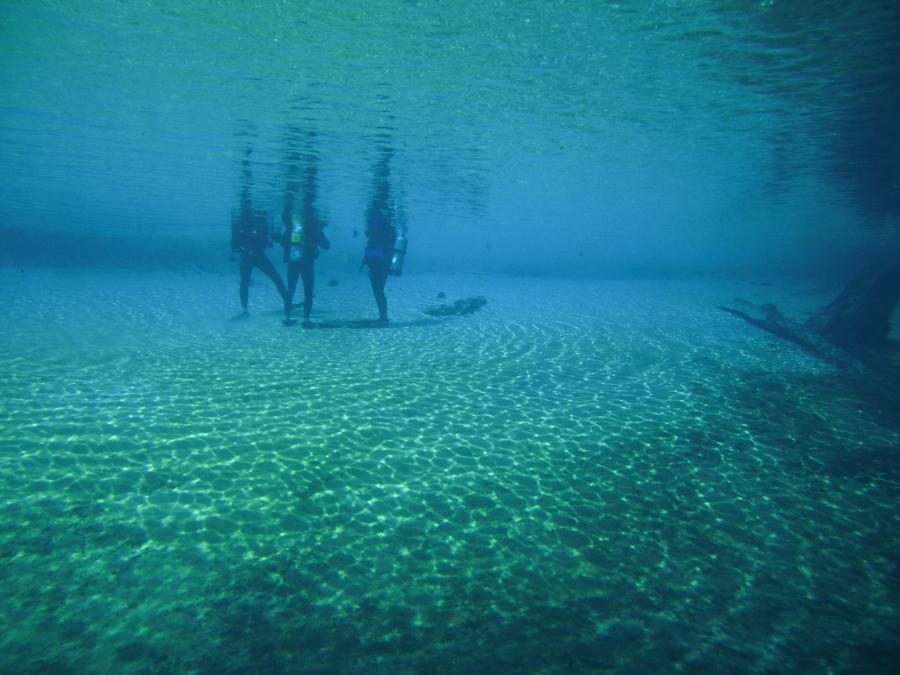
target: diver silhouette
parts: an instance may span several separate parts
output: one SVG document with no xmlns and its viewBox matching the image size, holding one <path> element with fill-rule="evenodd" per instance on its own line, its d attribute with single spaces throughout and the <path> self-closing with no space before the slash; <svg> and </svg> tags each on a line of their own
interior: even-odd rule
<svg viewBox="0 0 900 675">
<path fill-rule="evenodd" d="M 389 274 L 401 275 L 405 255 L 407 234 L 405 223 L 393 196 L 390 178 L 390 165 L 393 155 L 393 151 L 390 146 L 384 146 L 374 170 L 374 187 L 371 201 L 366 212 L 366 231 L 367 241 L 361 266 L 367 266 L 372 289 L 379 315 L 377 325 L 387 326 L 389 320 L 385 286 Z"/>
<path fill-rule="evenodd" d="M 318 176 L 317 169 L 317 156 L 309 149 L 316 134 L 308 133 L 308 151 L 305 158 L 297 151 L 289 148 L 288 153 L 287 175 L 282 213 L 284 260 L 287 264 L 287 289 L 284 299 L 284 325 L 294 325 L 291 314 L 298 277 L 302 278 L 304 291 L 303 313 L 304 317 L 303 328 L 311 328 L 315 325 L 310 320 L 313 303 L 315 261 L 321 249 L 330 249 L 330 243 L 324 233 L 325 223 L 319 213 L 317 202 Z M 288 129 L 288 141 L 293 140 L 299 131 L 292 127 Z M 302 177 L 298 177 L 301 160 L 306 162 Z M 295 199 L 300 190 L 300 205 L 295 209 Z"/>
<path fill-rule="evenodd" d="M 240 255 L 240 279 L 239 294 L 242 310 L 241 317 L 248 316 L 249 287 L 253 268 L 257 267 L 272 280 L 282 299 L 286 296 L 286 288 L 279 274 L 264 252 L 272 244 L 271 235 L 266 212 L 254 208 L 250 194 L 252 179 L 250 164 L 251 149 L 247 147 L 242 164 L 242 191 L 239 209 L 232 213 L 231 236 L 231 251 Z"/>
</svg>

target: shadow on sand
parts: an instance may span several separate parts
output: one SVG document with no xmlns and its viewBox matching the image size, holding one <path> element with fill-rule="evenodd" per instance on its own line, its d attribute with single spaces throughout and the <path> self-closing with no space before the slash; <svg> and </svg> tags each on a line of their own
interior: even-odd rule
<svg viewBox="0 0 900 675">
<path fill-rule="evenodd" d="M 317 329 L 339 329 L 343 328 L 354 329 L 391 329 L 433 326 L 441 323 L 445 320 L 427 318 L 415 320 L 394 322 L 385 324 L 376 319 L 331 320 L 314 322 L 312 328 Z"/>
</svg>

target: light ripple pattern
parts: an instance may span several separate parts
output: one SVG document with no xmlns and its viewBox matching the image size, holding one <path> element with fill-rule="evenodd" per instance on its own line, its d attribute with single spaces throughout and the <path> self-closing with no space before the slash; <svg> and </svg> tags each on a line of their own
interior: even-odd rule
<svg viewBox="0 0 900 675">
<path fill-rule="evenodd" d="M 898 649 L 898 415 L 878 410 L 828 366 L 714 309 L 753 287 L 709 282 L 590 282 L 458 276 L 404 278 L 390 283 L 393 324 L 388 329 L 284 328 L 268 281 L 251 288 L 251 317 L 229 322 L 236 305 L 236 279 L 219 275 L 99 273 L 4 269 L 0 345 L 2 404 L 0 411 L 0 650 L 4 672 L 451 672 L 825 672 L 880 665 Z M 347 277 L 334 288 L 320 282 L 314 320 L 330 327 L 374 311 L 365 277 Z M 469 316 L 426 321 L 420 312 L 441 290 L 453 298 L 479 294 L 489 298 L 485 311 Z M 794 288 L 766 288 L 792 302 L 816 304 Z"/>
</svg>

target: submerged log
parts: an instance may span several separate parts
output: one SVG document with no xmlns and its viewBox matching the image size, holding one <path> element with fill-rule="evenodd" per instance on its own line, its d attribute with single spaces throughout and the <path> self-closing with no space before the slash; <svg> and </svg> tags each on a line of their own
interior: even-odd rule
<svg viewBox="0 0 900 675">
<path fill-rule="evenodd" d="M 886 270 L 867 270 L 856 276 L 838 297 L 828 305 L 814 313 L 806 322 L 806 326 L 835 344 L 851 351 L 881 349 L 887 344 L 891 327 L 889 321 L 900 296 L 900 265 Z"/>
<path fill-rule="evenodd" d="M 900 297 L 900 266 L 887 269 L 868 270 L 854 278 L 836 299 L 815 313 L 804 323 L 797 322 L 782 314 L 774 304 L 757 305 L 741 299 L 734 301 L 739 308 L 722 306 L 721 309 L 743 319 L 749 323 L 781 338 L 795 343 L 805 350 L 843 369 L 858 373 L 869 370 L 867 363 L 889 344 L 890 318 Z"/>
<path fill-rule="evenodd" d="M 772 303 L 758 306 L 743 299 L 736 299 L 734 304 L 739 305 L 742 309 L 720 306 L 722 310 L 739 317 L 751 324 L 781 338 L 796 344 L 806 351 L 844 370 L 860 372 L 863 366 L 848 353 L 831 343 L 822 336 L 804 325 L 785 316 Z"/>
</svg>

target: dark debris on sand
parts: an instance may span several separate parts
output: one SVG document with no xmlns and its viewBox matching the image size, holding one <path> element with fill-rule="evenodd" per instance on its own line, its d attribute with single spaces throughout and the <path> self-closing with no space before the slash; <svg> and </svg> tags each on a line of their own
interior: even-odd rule
<svg viewBox="0 0 900 675">
<path fill-rule="evenodd" d="M 480 310 L 486 305 L 487 301 L 483 296 L 476 296 L 459 300 L 451 304 L 443 304 L 427 308 L 423 312 L 430 316 L 460 316 L 470 314 Z"/>
</svg>

